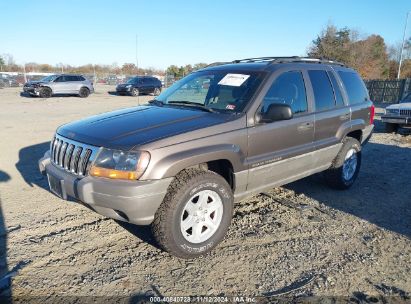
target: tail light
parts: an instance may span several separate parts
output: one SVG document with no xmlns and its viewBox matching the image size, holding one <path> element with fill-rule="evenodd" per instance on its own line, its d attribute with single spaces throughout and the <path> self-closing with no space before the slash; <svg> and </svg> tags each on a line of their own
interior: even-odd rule
<svg viewBox="0 0 411 304">
<path fill-rule="evenodd" d="M 374 122 L 375 112 L 375 108 L 374 104 L 372 104 L 370 110 L 370 124 L 373 124 Z"/>
</svg>

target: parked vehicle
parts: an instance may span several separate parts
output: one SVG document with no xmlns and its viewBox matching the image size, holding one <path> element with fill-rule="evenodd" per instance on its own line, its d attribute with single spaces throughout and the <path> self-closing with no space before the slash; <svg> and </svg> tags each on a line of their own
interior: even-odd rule
<svg viewBox="0 0 411 304">
<path fill-rule="evenodd" d="M 399 127 L 411 127 L 411 92 L 405 96 L 398 104 L 394 104 L 389 106 L 385 109 L 385 114 L 381 118 L 382 122 L 385 123 L 386 131 L 390 133 L 397 132 Z"/>
<path fill-rule="evenodd" d="M 147 105 L 106 113 L 58 127 L 49 149 L 39 161 L 40 171 L 47 175 L 51 192 L 64 199 L 74 198 L 101 214 L 114 219 L 140 225 L 151 225 L 155 238 L 162 248 L 174 255 L 183 258 L 193 258 L 210 251 L 224 238 L 233 216 L 233 203 L 271 188 L 283 185 L 321 171 L 325 171 L 325 178 L 329 185 L 337 189 L 346 189 L 352 186 L 358 175 L 362 159 L 362 145 L 366 143 L 373 130 L 374 108 L 364 84 L 357 72 L 336 62 L 307 58 L 289 57 L 283 58 L 270 57 L 240 60 L 203 69 L 190 74 L 166 90 Z"/>
<path fill-rule="evenodd" d="M 83 98 L 88 97 L 90 93 L 93 93 L 94 91 L 93 83 L 81 75 L 63 74 L 58 74 L 45 77 L 38 81 L 31 81 L 26 83 L 23 87 L 23 91 L 28 93 L 32 96 L 39 96 L 43 98 L 48 98 L 55 94 L 75 94 Z"/>
<path fill-rule="evenodd" d="M 152 94 L 158 96 L 161 92 L 162 85 L 160 80 L 154 77 L 148 76 L 137 76 L 127 80 L 127 82 L 123 84 L 119 84 L 116 88 L 117 94 L 122 95 L 128 94 L 133 96 L 137 96 L 141 94 Z"/>
<path fill-rule="evenodd" d="M 6 87 L 17 87 L 19 86 L 18 82 L 17 82 L 15 77 L 9 76 L 2 76 L 4 77 L 0 78 L 5 88 Z"/>
</svg>

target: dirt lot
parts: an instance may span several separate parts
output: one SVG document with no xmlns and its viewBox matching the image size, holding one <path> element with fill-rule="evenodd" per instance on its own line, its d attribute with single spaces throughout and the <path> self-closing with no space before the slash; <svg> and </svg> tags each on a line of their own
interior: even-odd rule
<svg viewBox="0 0 411 304">
<path fill-rule="evenodd" d="M 0 224 L 1 275 L 13 269 L 17 271 L 12 282 L 13 295 L 21 297 L 39 295 L 84 295 L 119 296 L 149 294 L 170 296 L 181 295 L 248 295 L 253 296 L 287 294 L 291 295 L 340 296 L 369 300 L 382 296 L 395 296 L 402 301 L 411 301 L 411 188 L 410 183 L 411 161 L 411 136 L 385 134 L 377 121 L 377 129 L 370 142 L 364 149 L 362 169 L 357 182 L 349 191 L 337 191 L 329 189 L 318 175 L 269 191 L 270 195 L 257 195 L 236 205 L 234 218 L 228 236 L 211 254 L 196 260 L 179 260 L 156 248 L 148 228 L 119 223 L 102 217 L 77 204 L 62 201 L 48 192 L 46 182 L 38 172 L 37 161 L 48 148 L 49 142 L 56 128 L 63 123 L 89 115 L 130 106 L 147 101 L 151 97 L 125 97 L 108 94 L 109 86 L 99 86 L 96 94 L 86 99 L 74 97 L 56 97 L 49 99 L 20 97 L 19 89 L 11 88 L 0 90 L 0 188 L 1 197 Z"/>
</svg>

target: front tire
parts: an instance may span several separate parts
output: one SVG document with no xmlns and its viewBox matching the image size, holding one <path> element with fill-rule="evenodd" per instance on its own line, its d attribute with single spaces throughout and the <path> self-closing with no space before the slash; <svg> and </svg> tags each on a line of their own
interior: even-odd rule
<svg viewBox="0 0 411 304">
<path fill-rule="evenodd" d="M 396 133 L 398 130 L 398 126 L 399 128 L 398 124 L 390 123 L 385 123 L 385 129 L 387 133 Z"/>
<path fill-rule="evenodd" d="M 134 96 L 139 96 L 140 93 L 138 89 L 137 88 L 133 88 L 131 91 L 131 95 Z"/>
<path fill-rule="evenodd" d="M 43 89 L 42 87 L 39 93 L 39 96 L 42 98 L 50 98 L 52 95 L 52 91 L 51 89 L 47 87 L 43 87 Z"/>
<path fill-rule="evenodd" d="M 221 242 L 225 235 L 231 222 L 233 211 L 233 195 L 230 187 L 224 178 L 214 172 L 197 169 L 188 169 L 179 173 L 171 184 L 163 201 L 156 213 L 152 228 L 153 234 L 158 244 L 166 251 L 175 256 L 182 258 L 194 258 L 204 254 L 210 251 Z"/>
<path fill-rule="evenodd" d="M 326 182 L 328 183 L 330 187 L 340 190 L 344 190 L 350 188 L 353 184 L 358 176 L 361 164 L 361 146 L 360 142 L 356 139 L 351 137 L 347 137 L 343 140 L 343 144 L 341 149 L 334 160 L 331 166 L 325 173 Z"/>
</svg>

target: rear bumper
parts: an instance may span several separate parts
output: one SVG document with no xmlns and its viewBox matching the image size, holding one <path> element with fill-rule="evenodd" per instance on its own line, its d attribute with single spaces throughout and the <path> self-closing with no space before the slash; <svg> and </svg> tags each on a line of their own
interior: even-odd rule
<svg viewBox="0 0 411 304">
<path fill-rule="evenodd" d="M 361 144 L 366 145 L 364 144 L 368 143 L 368 142 L 372 135 L 374 129 L 374 125 L 372 124 L 368 126 L 367 126 L 364 128 L 362 137 Z"/>
<path fill-rule="evenodd" d="M 172 178 L 168 178 L 159 180 L 143 181 L 122 181 L 103 178 L 97 178 L 90 176 L 80 178 L 57 167 L 50 162 L 50 156 L 46 153 L 44 157 L 39 160 L 39 168 L 42 174 L 52 175 L 62 181 L 63 192 L 70 198 L 80 201 L 88 207 L 98 213 L 107 217 L 140 225 L 149 225 L 154 219 L 154 215 L 164 198 Z"/>
<path fill-rule="evenodd" d="M 411 117 L 407 116 L 389 116 L 385 115 L 381 117 L 381 121 L 384 123 L 391 123 L 403 125 L 407 125 L 411 124 Z"/>
</svg>

